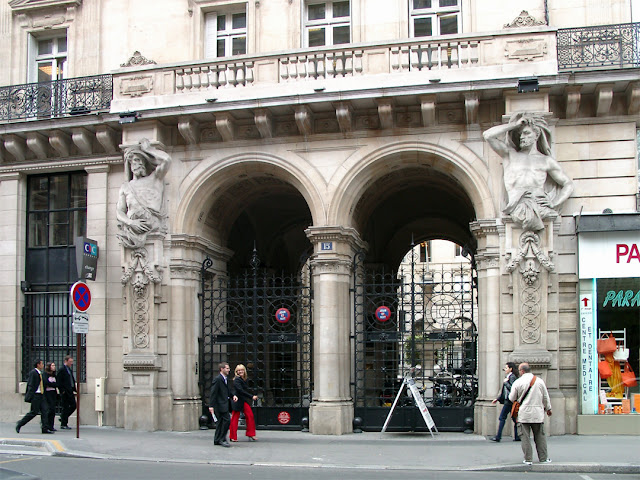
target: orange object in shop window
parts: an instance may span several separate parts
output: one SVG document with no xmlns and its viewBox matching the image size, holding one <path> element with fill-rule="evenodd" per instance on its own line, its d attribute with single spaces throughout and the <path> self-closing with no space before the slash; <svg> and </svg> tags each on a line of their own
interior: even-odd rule
<svg viewBox="0 0 640 480">
<path fill-rule="evenodd" d="M 633 394 L 632 399 L 633 401 L 631 407 L 633 412 L 634 411 L 640 413 L 640 394 Z"/>
<path fill-rule="evenodd" d="M 624 414 L 628 414 L 631 413 L 631 409 L 630 400 L 628 399 L 622 399 L 622 406 L 621 406 L 623 415 Z"/>
<path fill-rule="evenodd" d="M 605 405 L 601 403 L 598 406 L 598 413 L 601 414 L 605 414 Z"/>
</svg>

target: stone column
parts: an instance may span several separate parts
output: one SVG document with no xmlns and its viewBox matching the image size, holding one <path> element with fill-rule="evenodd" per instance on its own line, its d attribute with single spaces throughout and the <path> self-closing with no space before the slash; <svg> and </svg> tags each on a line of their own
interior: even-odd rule
<svg viewBox="0 0 640 480">
<path fill-rule="evenodd" d="M 350 390 L 350 378 L 352 355 L 350 344 L 351 325 L 350 292 L 351 273 L 353 254 L 364 245 L 355 230 L 341 227 L 311 227 L 305 231 L 314 246 L 314 254 L 311 260 L 314 294 L 313 320 L 314 350 L 313 362 L 314 382 L 313 398 L 310 407 L 310 431 L 314 434 L 325 434 L 338 435 L 353 432 L 353 403 Z"/>
<path fill-rule="evenodd" d="M 470 226 L 478 242 L 477 252 L 475 257 L 478 273 L 478 350 L 479 394 L 475 404 L 474 417 L 474 426 L 475 432 L 484 435 L 495 434 L 496 428 L 496 408 L 491 403 L 501 382 L 501 363 L 500 356 L 502 336 L 501 332 L 500 269 L 500 233 L 504 230 L 496 219 L 473 221 Z"/>
<path fill-rule="evenodd" d="M 217 246 L 202 238 L 184 234 L 173 234 L 170 239 L 171 249 L 169 280 L 171 287 L 170 296 L 169 335 L 171 342 L 168 371 L 170 384 L 173 394 L 172 419 L 172 430 L 188 431 L 198 429 L 198 418 L 202 413 L 202 401 L 198 383 L 200 368 L 199 361 L 198 338 L 202 336 L 202 321 L 198 296 L 201 290 L 200 284 L 202 264 L 205 258 L 211 258 L 215 270 L 224 271 L 228 260 L 233 253 L 227 249 Z"/>
</svg>

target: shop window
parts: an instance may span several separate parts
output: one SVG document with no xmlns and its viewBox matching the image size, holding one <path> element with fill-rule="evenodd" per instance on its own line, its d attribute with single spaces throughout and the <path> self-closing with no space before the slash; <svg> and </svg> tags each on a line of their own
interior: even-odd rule
<svg viewBox="0 0 640 480">
<path fill-rule="evenodd" d="M 25 300 L 22 317 L 23 326 L 22 331 L 22 377 L 25 379 L 36 357 L 62 365 L 65 354 L 76 356 L 76 336 L 72 331 L 72 308 L 69 295 L 70 286 L 78 279 L 75 258 L 75 237 L 86 235 L 87 177 L 85 172 L 32 176 L 28 178 L 27 201 L 27 225 L 25 267 L 25 280 L 21 285 Z M 79 378 L 84 379 L 84 345 L 81 345 L 81 358 L 77 359 Z"/>
<path fill-rule="evenodd" d="M 246 4 L 242 4 L 242 6 L 234 10 L 207 13 L 205 17 L 205 54 L 206 58 L 218 58 L 247 54 L 247 21 Z"/>
<path fill-rule="evenodd" d="M 316 2 L 311 1 L 306 4 L 305 15 L 305 42 L 308 47 L 328 46 L 351 43 L 351 28 L 350 5 L 350 1 L 338 1 Z"/>
<path fill-rule="evenodd" d="M 443 35 L 451 35 L 460 33 L 460 0 L 410 0 L 410 37 L 425 37 Z"/>
<path fill-rule="evenodd" d="M 597 315 L 598 337 L 613 335 L 616 340 L 616 351 L 603 354 L 598 351 L 598 361 L 607 363 L 612 373 L 605 378 L 599 375 L 599 384 L 600 394 L 605 396 L 599 400 L 602 409 L 606 409 L 612 413 L 628 413 L 634 409 L 638 411 L 640 407 L 640 391 L 637 385 L 630 385 L 623 380 L 624 371 L 633 371 L 637 379 L 639 368 L 640 338 L 640 278 L 602 278 L 596 280 L 597 292 Z"/>
</svg>

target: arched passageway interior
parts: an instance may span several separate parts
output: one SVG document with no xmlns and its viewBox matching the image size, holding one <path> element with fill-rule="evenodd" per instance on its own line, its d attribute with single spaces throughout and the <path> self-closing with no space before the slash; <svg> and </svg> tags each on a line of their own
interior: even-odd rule
<svg viewBox="0 0 640 480">
<path fill-rule="evenodd" d="M 397 430 L 421 430 L 427 427 L 401 379 L 410 378 L 418 388 L 413 393 L 421 396 L 440 430 L 464 430 L 464 418 L 473 416 L 473 406 L 477 393 L 477 280 L 473 258 L 475 243 L 468 224 L 475 219 L 475 212 L 468 194 L 440 158 L 438 170 L 425 153 L 404 153 L 384 160 L 383 173 L 368 184 L 354 211 L 354 224 L 369 247 L 362 255 L 356 256 L 354 290 L 354 391 L 355 415 L 363 419 L 363 429 L 379 432 L 397 395 L 396 412 L 387 428 Z"/>
</svg>

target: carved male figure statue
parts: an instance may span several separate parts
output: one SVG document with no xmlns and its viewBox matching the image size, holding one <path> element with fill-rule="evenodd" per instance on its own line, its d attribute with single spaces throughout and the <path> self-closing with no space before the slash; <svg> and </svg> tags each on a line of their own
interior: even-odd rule
<svg viewBox="0 0 640 480">
<path fill-rule="evenodd" d="M 557 215 L 557 208 L 569 198 L 574 188 L 572 180 L 563 172 L 558 163 L 551 155 L 551 133 L 546 122 L 542 116 L 528 113 L 518 113 L 512 116 L 508 124 L 493 127 L 484 132 L 484 137 L 490 145 L 503 159 L 504 183 L 509 200 L 503 211 L 507 214 L 526 231 L 538 231 L 544 228 L 544 219 Z"/>
<path fill-rule="evenodd" d="M 117 218 L 120 231 L 118 237 L 124 247 L 135 249 L 143 246 L 149 233 L 154 232 L 166 232 L 166 215 L 164 211 L 164 178 L 170 166 L 171 158 L 167 153 L 152 147 L 148 139 L 143 138 L 138 145 L 126 149 L 124 156 L 125 162 L 125 170 L 129 179 L 120 188 L 117 206 Z"/>
</svg>

